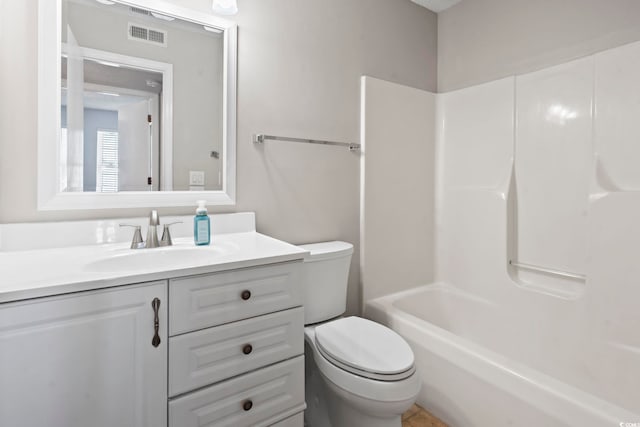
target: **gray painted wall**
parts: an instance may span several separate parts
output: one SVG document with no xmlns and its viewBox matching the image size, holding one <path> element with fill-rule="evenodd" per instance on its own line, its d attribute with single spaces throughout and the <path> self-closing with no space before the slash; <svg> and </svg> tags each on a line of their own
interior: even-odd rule
<svg viewBox="0 0 640 427">
<path fill-rule="evenodd" d="M 640 39 L 640 2 L 636 0 L 465 0 L 438 15 L 438 91 L 444 92 L 516 74 L 526 73 L 588 55 Z"/>
<path fill-rule="evenodd" d="M 349 141 L 359 141 L 360 76 L 364 74 L 434 92 L 436 85 L 437 16 L 407 0 L 239 0 L 240 13 L 235 18 L 239 25 L 237 206 L 230 208 L 212 208 L 211 212 L 256 211 L 259 231 L 295 243 L 340 239 L 356 244 L 351 271 L 348 306 L 350 312 L 359 311 L 359 155 L 335 147 L 271 143 L 260 147 L 251 144 L 251 135 L 258 132 Z M 36 206 L 37 18 L 37 0 L 0 0 L 0 175 L 0 222 L 48 221 L 147 215 L 147 209 L 90 211 L 38 212 Z M 211 0 L 181 0 L 180 4 L 210 11 Z M 159 209 L 161 214 L 190 214 L 194 208 Z"/>
</svg>

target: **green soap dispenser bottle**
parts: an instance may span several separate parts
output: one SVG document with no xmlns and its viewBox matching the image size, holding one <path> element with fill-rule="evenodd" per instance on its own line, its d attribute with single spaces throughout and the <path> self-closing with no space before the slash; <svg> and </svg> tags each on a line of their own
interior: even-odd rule
<svg viewBox="0 0 640 427">
<path fill-rule="evenodd" d="M 209 218 L 206 206 L 206 201 L 202 200 L 198 200 L 198 205 L 194 219 L 194 241 L 196 245 L 209 245 L 211 232 L 210 225 L 210 218 Z"/>
</svg>

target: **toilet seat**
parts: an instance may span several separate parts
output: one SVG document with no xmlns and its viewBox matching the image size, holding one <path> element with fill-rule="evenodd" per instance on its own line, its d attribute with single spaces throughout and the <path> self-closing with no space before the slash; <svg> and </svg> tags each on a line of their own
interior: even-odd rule
<svg viewBox="0 0 640 427">
<path fill-rule="evenodd" d="M 320 374 L 330 384 L 352 396 L 356 400 L 361 399 L 374 402 L 378 405 L 382 403 L 388 404 L 391 402 L 414 401 L 420 389 L 421 381 L 416 370 L 405 379 L 394 381 L 385 381 L 368 378 L 364 376 L 352 373 L 329 361 L 319 350 L 315 337 L 317 328 L 321 325 L 304 326 L 305 339 L 311 352 L 309 356 L 313 358 Z M 305 357 L 308 355 L 305 349 Z"/>
<path fill-rule="evenodd" d="M 320 354 L 332 364 L 350 373 L 366 378 L 381 381 L 401 381 L 411 376 L 415 371 L 413 352 L 407 343 L 394 331 L 384 326 L 366 319 L 355 317 L 347 317 L 319 325 L 315 329 L 315 344 Z"/>
</svg>

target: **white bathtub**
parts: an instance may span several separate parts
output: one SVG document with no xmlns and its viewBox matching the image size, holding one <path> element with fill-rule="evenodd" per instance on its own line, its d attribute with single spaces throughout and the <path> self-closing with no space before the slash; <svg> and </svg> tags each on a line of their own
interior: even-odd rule
<svg viewBox="0 0 640 427">
<path fill-rule="evenodd" d="M 491 427 L 514 426 L 535 427 L 578 426 L 582 427 L 625 426 L 640 427 L 640 377 L 633 380 L 634 387 L 623 390 L 635 394 L 614 401 L 608 397 L 611 384 L 598 387 L 598 378 L 586 378 L 578 387 L 566 378 L 583 378 L 582 372 L 586 364 L 579 360 L 566 360 L 564 365 L 558 361 L 562 374 L 549 374 L 566 343 L 557 342 L 557 347 L 532 350 L 526 346 L 539 337 L 528 336 L 539 332 L 527 322 L 532 321 L 524 311 L 520 317 L 517 310 L 504 310 L 498 305 L 464 292 L 446 284 L 432 284 L 367 302 L 366 316 L 390 327 L 403 336 L 411 344 L 422 380 L 422 390 L 417 402 L 454 427 Z M 640 361 L 639 355 L 632 352 L 623 355 L 633 361 Z M 617 360 L 608 355 L 600 360 Z M 568 372 L 574 366 L 577 372 Z"/>
</svg>

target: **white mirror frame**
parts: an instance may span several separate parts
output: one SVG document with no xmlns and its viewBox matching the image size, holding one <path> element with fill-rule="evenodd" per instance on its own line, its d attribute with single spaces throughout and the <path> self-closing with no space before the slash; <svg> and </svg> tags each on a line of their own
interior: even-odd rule
<svg viewBox="0 0 640 427">
<path fill-rule="evenodd" d="M 236 115 L 237 61 L 237 27 L 235 23 L 215 16 L 176 5 L 164 0 L 112 0 L 118 3 L 141 8 L 219 29 L 224 31 L 224 47 L 223 134 L 223 189 L 219 191 L 144 191 L 108 193 L 59 192 L 58 166 L 61 117 L 60 111 L 61 93 L 61 0 L 39 0 L 38 9 L 38 204 L 38 210 L 104 209 L 179 206 L 193 206 L 196 200 L 206 200 L 208 205 L 234 205 L 236 193 Z"/>
</svg>

